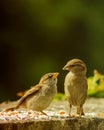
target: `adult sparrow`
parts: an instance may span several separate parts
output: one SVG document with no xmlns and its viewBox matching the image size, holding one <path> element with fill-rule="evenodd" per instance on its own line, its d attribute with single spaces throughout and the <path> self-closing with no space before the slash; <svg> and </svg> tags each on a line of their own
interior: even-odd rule
<svg viewBox="0 0 104 130">
<path fill-rule="evenodd" d="M 83 105 L 85 102 L 87 95 L 87 90 L 88 88 L 86 75 L 87 69 L 86 65 L 82 60 L 78 59 L 73 59 L 69 61 L 68 61 L 66 65 L 63 68 L 63 70 L 67 70 L 70 71 L 66 76 L 65 78 L 64 87 L 65 94 L 69 103 L 69 108 L 70 106 L 69 112 L 69 116 L 71 112 L 72 105 L 77 107 L 77 113 L 79 116 L 84 115 L 83 109 Z"/>
<path fill-rule="evenodd" d="M 18 109 L 21 106 L 23 106 L 27 108 L 28 109 L 34 110 L 44 113 L 42 114 L 46 114 L 42 111 L 45 109 L 49 106 L 52 101 L 54 97 L 57 92 L 57 77 L 59 73 L 55 72 L 57 73 L 48 73 L 42 76 L 42 78 L 41 78 L 39 83 L 28 90 L 20 99 L 17 103 L 16 106 L 6 109 L 6 111 Z"/>
</svg>

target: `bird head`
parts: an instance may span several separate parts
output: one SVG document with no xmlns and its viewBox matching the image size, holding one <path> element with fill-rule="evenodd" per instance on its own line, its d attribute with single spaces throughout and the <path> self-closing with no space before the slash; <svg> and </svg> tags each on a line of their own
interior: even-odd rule
<svg viewBox="0 0 104 130">
<path fill-rule="evenodd" d="M 86 74 L 87 70 L 86 64 L 81 60 L 79 59 L 71 59 L 73 60 L 69 60 L 65 66 L 64 65 L 63 70 L 67 70 L 72 72 L 75 73 L 81 73 Z"/>
<path fill-rule="evenodd" d="M 55 73 L 48 73 L 42 76 L 42 78 L 41 78 L 39 83 L 45 84 L 49 85 L 48 84 L 50 85 L 51 84 L 57 84 L 57 78 L 59 74 L 58 72 L 53 72 Z"/>
</svg>

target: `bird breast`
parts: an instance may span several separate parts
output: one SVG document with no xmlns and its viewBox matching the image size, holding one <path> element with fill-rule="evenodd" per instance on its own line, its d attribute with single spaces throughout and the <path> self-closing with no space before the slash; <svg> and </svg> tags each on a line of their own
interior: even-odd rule
<svg viewBox="0 0 104 130">
<path fill-rule="evenodd" d="M 57 89 L 56 85 L 52 86 L 48 87 L 50 86 L 44 85 L 39 93 L 30 98 L 30 100 L 28 100 L 27 104 L 27 108 L 30 109 L 34 110 L 41 111 L 47 108 L 53 99 L 56 93 L 57 93 Z"/>
<path fill-rule="evenodd" d="M 78 105 L 82 105 L 84 103 L 87 96 L 87 81 L 86 76 L 82 75 L 84 76 L 77 76 L 70 72 L 69 72 L 66 77 L 65 80 L 65 85 L 64 83 L 65 87 L 65 93 L 68 99 L 71 104 L 77 106 Z"/>
</svg>

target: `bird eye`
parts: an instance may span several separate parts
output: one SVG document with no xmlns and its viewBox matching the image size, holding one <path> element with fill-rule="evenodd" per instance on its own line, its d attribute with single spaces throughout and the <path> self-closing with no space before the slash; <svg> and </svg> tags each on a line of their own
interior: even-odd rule
<svg viewBox="0 0 104 130">
<path fill-rule="evenodd" d="M 50 75 L 45 79 L 49 79 L 52 78 L 52 75 Z"/>
<path fill-rule="evenodd" d="M 52 75 L 51 75 L 47 78 L 52 78 Z"/>
<path fill-rule="evenodd" d="M 79 66 L 79 67 L 83 65 L 80 64 L 73 64 L 69 66 L 72 67 Z"/>
<path fill-rule="evenodd" d="M 70 65 L 70 67 L 74 67 L 76 65 Z"/>
</svg>

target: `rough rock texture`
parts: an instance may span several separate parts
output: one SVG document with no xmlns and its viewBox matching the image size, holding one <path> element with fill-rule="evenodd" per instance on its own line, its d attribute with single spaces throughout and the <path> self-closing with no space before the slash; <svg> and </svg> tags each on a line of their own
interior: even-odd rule
<svg viewBox="0 0 104 130">
<path fill-rule="evenodd" d="M 29 119 L 30 118 L 26 119 L 22 118 L 18 120 L 10 120 L 8 119 L 12 117 L 11 116 L 7 119 L 2 119 L 3 113 L 3 108 L 8 107 L 6 106 L 13 104 L 11 103 L 7 104 L 3 103 L 0 105 L 0 107 L 2 111 L 0 117 L 0 130 L 104 130 L 104 104 L 103 106 L 104 99 L 94 99 L 92 98 L 87 100 L 85 105 L 84 108 L 85 112 L 85 116 L 84 116 L 80 118 L 76 117 L 72 118 L 69 118 L 67 114 L 68 109 L 68 105 L 66 101 L 63 101 L 53 102 L 47 110 L 45 110 L 48 116 L 41 116 L 41 118 L 33 118 L 33 117 Z M 60 111 L 64 112 L 66 113 L 60 113 Z M 75 107 L 73 111 L 74 113 L 75 111 Z M 21 110 L 22 109 L 18 110 L 21 111 Z"/>
<path fill-rule="evenodd" d="M 33 120 L 27 121 L 11 122 L 5 123 L 1 123 L 0 126 L 0 130 L 60 130 L 58 129 L 63 130 L 104 130 L 104 119 L 92 118 L 73 118 L 69 119 L 71 118 L 65 119 L 56 119 L 58 118 L 51 120 L 47 121 L 45 120 L 41 121 L 43 120 L 37 121 Z"/>
</svg>

